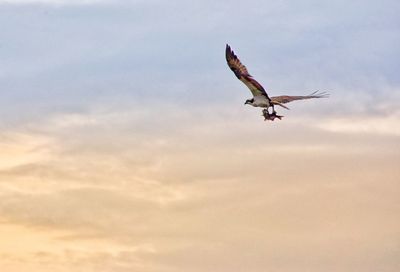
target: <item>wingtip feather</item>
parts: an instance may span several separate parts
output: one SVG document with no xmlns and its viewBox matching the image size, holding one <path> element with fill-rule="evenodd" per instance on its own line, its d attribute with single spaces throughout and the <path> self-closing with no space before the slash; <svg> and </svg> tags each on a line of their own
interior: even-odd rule
<svg viewBox="0 0 400 272">
<path fill-rule="evenodd" d="M 318 91 L 315 91 L 309 95 L 310 97 L 319 98 L 327 98 L 331 95 L 329 93 L 325 91 L 321 92 L 317 90 Z"/>
</svg>

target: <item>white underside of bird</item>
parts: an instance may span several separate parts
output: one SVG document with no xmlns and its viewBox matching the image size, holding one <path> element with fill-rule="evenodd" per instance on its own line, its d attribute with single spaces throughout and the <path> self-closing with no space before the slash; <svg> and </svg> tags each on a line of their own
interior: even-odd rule
<svg viewBox="0 0 400 272">
<path fill-rule="evenodd" d="M 267 108 L 271 107 L 271 101 L 266 98 L 268 97 L 262 96 L 254 96 L 252 100 L 251 98 L 250 101 L 251 102 L 245 103 L 255 107 L 260 107 Z"/>
</svg>

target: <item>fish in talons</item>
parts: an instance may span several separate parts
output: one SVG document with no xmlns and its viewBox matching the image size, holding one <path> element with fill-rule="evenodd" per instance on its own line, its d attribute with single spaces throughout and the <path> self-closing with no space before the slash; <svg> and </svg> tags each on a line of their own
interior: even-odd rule
<svg viewBox="0 0 400 272">
<path fill-rule="evenodd" d="M 263 118 L 264 116 L 264 121 L 271 120 L 269 121 L 274 121 L 276 117 L 277 118 L 280 120 L 285 116 L 282 116 L 277 114 L 276 111 L 274 111 L 271 113 L 269 113 L 268 109 L 263 109 L 262 114 Z"/>
</svg>

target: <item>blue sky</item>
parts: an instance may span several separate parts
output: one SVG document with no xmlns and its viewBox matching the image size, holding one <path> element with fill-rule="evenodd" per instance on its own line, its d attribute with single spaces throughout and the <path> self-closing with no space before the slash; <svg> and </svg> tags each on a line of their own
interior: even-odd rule
<svg viewBox="0 0 400 272">
<path fill-rule="evenodd" d="M 223 58 L 224 43 L 230 43 L 254 75 L 273 94 L 285 91 L 290 94 L 305 93 L 318 89 L 332 92 L 333 99 L 343 96 L 363 96 L 361 100 L 386 98 L 399 84 L 397 73 L 399 63 L 397 45 L 399 41 L 397 12 L 400 5 L 395 1 L 371 2 L 360 1 L 325 3 L 309 1 L 263 3 L 258 1 L 245 3 L 204 1 L 196 4 L 180 1 L 167 3 L 158 1 L 90 1 L 86 4 L 72 4 L 67 1 L 58 1 L 54 5 L 47 1 L 16 1 L 20 4 L 1 4 L 2 22 L 1 79 L 3 87 L 2 114 L 7 116 L 14 111 L 6 105 L 10 105 L 22 115 L 32 116 L 36 112 L 71 111 L 83 109 L 89 104 L 99 100 L 119 97 L 123 99 L 159 101 L 175 104 L 199 104 L 218 103 L 227 99 L 233 104 L 233 98 L 247 98 L 238 82 L 233 81 Z"/>
<path fill-rule="evenodd" d="M 400 2 L 396 1 L 167 1 L 130 1 L 0 0 L 0 186 L 0 266 L 8 271 L 133 271 L 156 272 L 192 271 L 399 271 L 399 195 L 400 80 L 399 76 Z M 303 95 L 318 90 L 330 92 L 330 98 L 290 103 L 290 111 L 278 109 L 284 117 L 282 121 L 264 122 L 258 109 L 242 105 L 252 95 L 227 67 L 224 54 L 226 42 L 230 44 L 249 71 L 273 95 Z"/>
</svg>

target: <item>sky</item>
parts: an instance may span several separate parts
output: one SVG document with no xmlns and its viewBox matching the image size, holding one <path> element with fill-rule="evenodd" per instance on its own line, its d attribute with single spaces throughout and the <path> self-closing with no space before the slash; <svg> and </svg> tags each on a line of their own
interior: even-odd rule
<svg viewBox="0 0 400 272">
<path fill-rule="evenodd" d="M 249 271 L 308 272 L 369 271 L 394 272 L 400 270 L 400 56 L 400 1 L 388 0 L 321 1 L 311 0 L 287 1 L 183 1 L 137 0 L 127 1 L 87 0 L 0 0 L 0 270 L 10 272 L 67 272 L 93 271 L 108 272 Z M 284 119 L 264 123 L 261 110 L 242 104 L 252 95 L 227 67 L 224 52 L 227 42 L 270 95 L 305 95 L 317 90 L 330 92 L 330 98 L 290 103 L 290 110 L 277 109 Z"/>
</svg>

